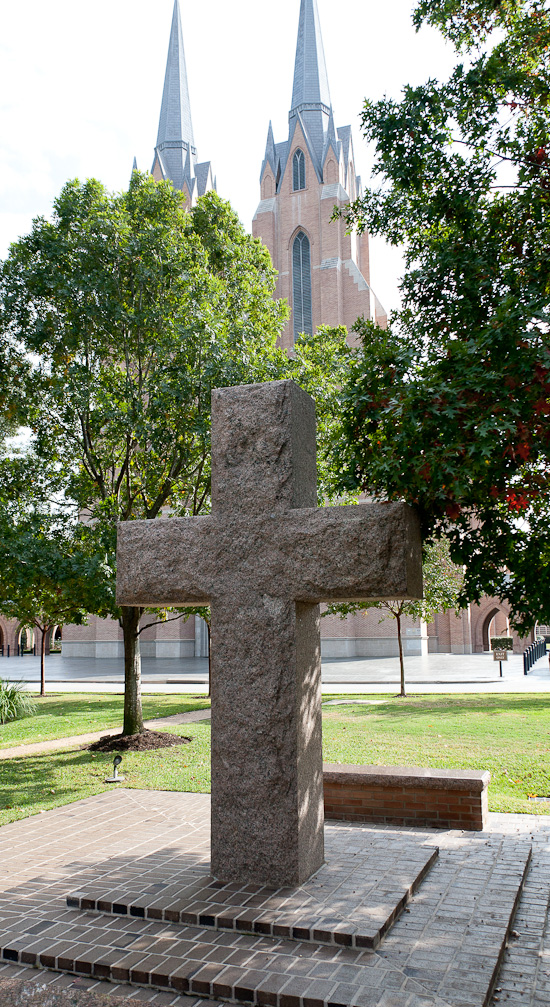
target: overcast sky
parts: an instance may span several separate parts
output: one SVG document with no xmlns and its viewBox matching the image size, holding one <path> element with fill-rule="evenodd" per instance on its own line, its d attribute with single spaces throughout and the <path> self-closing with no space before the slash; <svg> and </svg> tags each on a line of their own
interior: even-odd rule
<svg viewBox="0 0 550 1007">
<path fill-rule="evenodd" d="M 70 0 L 25 0 L 25 4 L 0 0 L 0 258 L 5 256 L 9 243 L 29 230 L 33 216 L 49 213 L 52 202 L 68 178 L 98 177 L 109 189 L 120 190 L 128 185 L 134 154 L 141 169 L 151 169 L 159 115 L 173 5 L 171 0 L 94 0 L 93 4 Z M 259 198 L 259 175 L 269 119 L 273 120 L 276 142 L 287 137 L 300 0 L 231 0 L 209 0 L 201 3 L 181 1 L 194 131 L 199 160 L 212 160 L 220 194 L 231 201 L 248 230 Z M 410 23 L 411 3 L 406 0 L 367 2 L 360 0 L 318 0 L 336 126 L 353 124 L 357 169 L 368 182 L 370 155 L 359 133 L 359 115 L 364 97 L 398 96 L 403 85 L 447 76 L 454 56 L 435 31 L 427 29 L 416 35 Z M 371 274 L 373 287 L 388 310 L 396 306 L 400 255 L 373 243 Z"/>
</svg>

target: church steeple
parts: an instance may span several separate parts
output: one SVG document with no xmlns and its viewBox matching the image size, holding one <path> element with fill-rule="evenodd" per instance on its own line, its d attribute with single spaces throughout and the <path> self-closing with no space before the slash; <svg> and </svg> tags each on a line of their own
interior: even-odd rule
<svg viewBox="0 0 550 1007">
<path fill-rule="evenodd" d="M 377 320 L 383 325 L 384 313 L 370 289 L 368 233 L 358 235 L 349 231 L 345 213 L 333 220 L 334 207 L 343 211 L 360 193 L 360 181 L 356 174 L 350 126 L 336 127 L 331 101 L 318 9 L 318 0 L 292 0 L 300 10 L 288 138 L 276 143 L 270 123 L 260 178 L 260 200 L 253 222 L 253 234 L 267 246 L 278 274 L 276 296 L 286 298 L 291 310 L 289 321 L 281 338 L 283 347 L 291 349 L 300 330 L 313 333 L 320 324 L 344 325 L 350 329 L 358 317 L 372 318 L 375 309 Z M 353 26 L 343 13 L 339 21 L 343 34 Z"/>
<path fill-rule="evenodd" d="M 292 103 L 289 117 L 291 128 L 296 117 L 300 117 L 308 133 L 308 137 L 320 168 L 331 109 L 330 93 L 318 9 L 316 0 L 301 0 L 293 85 Z"/>
<path fill-rule="evenodd" d="M 190 153 L 196 161 L 189 95 L 183 38 L 182 23 L 179 0 L 175 0 L 172 22 L 157 142 L 155 153 L 160 162 L 163 176 L 171 179 L 175 187 L 181 189 L 185 178 L 185 161 Z"/>
<path fill-rule="evenodd" d="M 197 152 L 194 141 L 183 37 L 182 18 L 178 0 L 174 0 L 174 5 L 157 141 L 152 172 L 155 179 L 169 179 L 178 190 L 186 188 L 190 199 L 215 187 L 209 162 L 197 166 Z"/>
</svg>

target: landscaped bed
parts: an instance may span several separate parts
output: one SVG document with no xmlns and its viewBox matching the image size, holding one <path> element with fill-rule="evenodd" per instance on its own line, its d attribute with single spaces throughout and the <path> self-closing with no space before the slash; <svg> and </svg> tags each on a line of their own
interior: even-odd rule
<svg viewBox="0 0 550 1007">
<path fill-rule="evenodd" d="M 72 737 L 122 727 L 124 696 L 112 694 L 70 694 L 49 695 L 42 699 L 38 696 L 31 696 L 37 707 L 36 715 L 0 725 L 0 749 L 66 737 Z M 145 694 L 143 698 L 143 714 L 145 720 L 165 717 L 209 707 L 211 702 L 206 696 L 197 698 L 187 695 L 157 695 Z"/>
<path fill-rule="evenodd" d="M 550 813 L 550 804 L 528 801 L 529 795 L 550 795 L 550 697 L 524 694 L 484 695 L 413 696 L 407 699 L 386 698 L 381 705 L 361 705 L 353 701 L 344 706 L 328 706 L 324 696 L 324 757 L 327 762 L 474 769 L 490 769 L 492 777 L 489 793 L 489 810 L 505 812 Z M 112 755 L 74 751 L 0 761 L 0 820 L 1 824 L 110 789 L 103 781 L 112 771 Z M 208 792 L 210 785 L 210 724 L 202 722 L 167 727 L 172 732 L 193 737 L 191 744 L 148 752 L 124 753 L 122 770 L 126 779 L 123 786 L 132 788 Z M 110 704 L 123 702 L 120 697 L 72 697 L 64 702 L 89 704 L 94 715 L 92 724 L 89 709 L 77 729 L 75 719 L 68 718 L 64 735 L 119 726 L 121 705 L 117 712 Z M 178 696 L 145 697 L 144 706 L 146 717 L 165 715 L 207 705 L 207 701 Z M 45 735 L 32 735 L 33 721 L 42 715 L 18 723 L 21 731 L 26 724 L 26 741 L 38 741 Z M 100 721 L 99 711 L 104 702 L 109 708 L 109 722 Z"/>
</svg>

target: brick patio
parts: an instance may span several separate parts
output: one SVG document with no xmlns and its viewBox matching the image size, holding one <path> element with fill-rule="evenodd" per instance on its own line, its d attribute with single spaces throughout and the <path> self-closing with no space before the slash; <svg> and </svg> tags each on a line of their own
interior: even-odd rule
<svg viewBox="0 0 550 1007">
<path fill-rule="evenodd" d="M 284 1007 L 352 1007 L 476 1007 L 489 1002 L 500 960 L 504 958 L 494 995 L 503 1002 L 539 1007 L 550 1002 L 550 983 L 547 914 L 550 856 L 550 817 L 490 815 L 489 831 L 479 833 L 338 823 L 326 823 L 327 866 L 298 893 L 231 890 L 212 887 L 208 877 L 209 799 L 207 795 L 117 790 L 7 826 L 0 830 L 0 856 L 3 869 L 0 902 L 0 946 L 5 964 L 0 969 L 0 1005 L 18 1004 L 3 981 L 25 980 L 28 990 L 43 988 L 43 1005 L 86 1004 L 78 992 L 115 1004 L 117 998 L 176 1007 L 207 1006 L 227 1000 Z M 349 935 L 354 915 L 383 926 L 391 901 L 396 907 L 393 924 L 376 949 L 339 945 L 337 934 Z M 104 901 L 109 892 L 122 899 L 115 914 L 66 907 L 66 899 L 76 896 Z M 185 913 L 195 892 L 202 892 L 194 925 L 172 919 L 147 918 L 148 909 Z M 232 929 L 219 930 L 203 903 L 241 909 L 231 920 Z M 527 877 L 514 925 L 520 933 L 504 950 L 525 871 Z M 247 932 L 268 913 L 270 933 Z M 324 944 L 315 939 L 318 919 L 328 931 Z M 278 926 L 290 926 L 294 937 L 276 934 Z M 421 885 L 400 916 L 415 883 Z M 308 934 L 296 921 L 309 920 Z M 400 865 L 401 875 L 392 874 L 392 863 Z M 196 888 L 184 892 L 182 881 Z"/>
</svg>

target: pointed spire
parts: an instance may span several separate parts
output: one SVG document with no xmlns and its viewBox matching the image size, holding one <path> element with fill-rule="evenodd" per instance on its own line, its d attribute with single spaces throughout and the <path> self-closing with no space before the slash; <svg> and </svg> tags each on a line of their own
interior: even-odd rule
<svg viewBox="0 0 550 1007">
<path fill-rule="evenodd" d="M 189 185 L 192 177 L 192 173 L 191 158 L 190 150 L 188 147 L 185 162 L 183 176 L 185 181 L 187 181 Z"/>
<path fill-rule="evenodd" d="M 132 171 L 132 173 L 139 170 L 138 169 L 137 158 L 135 157 L 134 156 Z"/>
<path fill-rule="evenodd" d="M 333 110 L 331 106 L 330 110 L 328 127 L 327 134 L 327 138 L 328 142 L 333 142 L 335 146 L 337 142 L 337 137 L 334 118 Z"/>
<path fill-rule="evenodd" d="M 341 145 L 339 141 L 335 125 L 333 111 L 331 106 L 328 122 L 327 131 L 325 137 L 325 144 L 323 152 L 323 166 L 325 162 L 330 148 L 332 149 L 338 161 L 339 159 Z"/>
<path fill-rule="evenodd" d="M 270 119 L 265 151 L 264 164 L 269 162 L 275 177 L 276 175 L 276 155 L 272 122 Z"/>
<path fill-rule="evenodd" d="M 289 116 L 291 134 L 299 116 L 306 131 L 319 178 L 321 178 L 321 165 L 325 144 L 331 105 L 329 86 L 317 4 L 317 0 L 301 0 L 293 85 L 292 104 Z"/>
<path fill-rule="evenodd" d="M 300 105 L 316 103 L 324 105 L 328 110 L 331 104 L 327 73 L 317 4 L 317 0 L 301 0 L 297 47 L 296 52 L 292 104 L 291 111 L 298 110 Z"/>
<path fill-rule="evenodd" d="M 179 0 L 175 0 L 173 14 L 164 87 L 157 143 L 157 147 L 166 142 L 181 141 L 194 147 L 194 142 L 183 39 L 182 22 L 179 4 Z"/>
<path fill-rule="evenodd" d="M 155 180 L 168 179 L 176 189 L 182 190 L 186 184 L 191 201 L 200 187 L 203 193 L 212 186 L 212 173 L 209 161 L 197 166 L 197 152 L 194 142 L 183 39 L 182 22 L 179 0 L 174 0 L 174 5 L 167 62 L 157 142 L 152 171 Z"/>
</svg>

